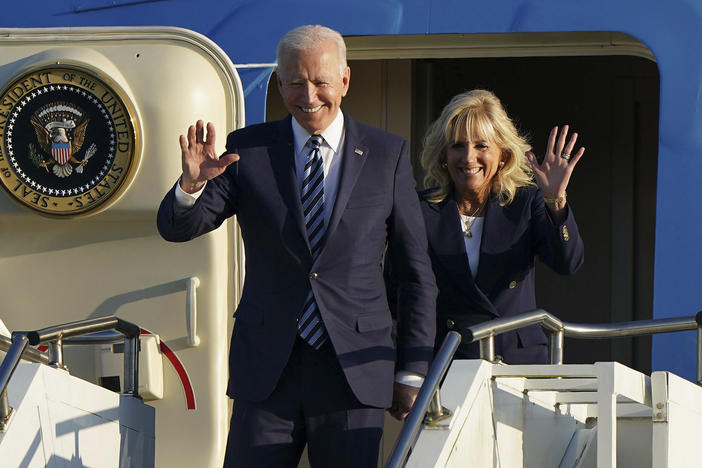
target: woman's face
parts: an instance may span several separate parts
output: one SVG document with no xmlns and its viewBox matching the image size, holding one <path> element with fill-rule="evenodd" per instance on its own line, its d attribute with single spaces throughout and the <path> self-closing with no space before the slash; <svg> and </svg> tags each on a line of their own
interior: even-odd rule
<svg viewBox="0 0 702 468">
<path fill-rule="evenodd" d="M 464 194 L 470 196 L 478 195 L 491 187 L 493 178 L 498 171 L 502 152 L 501 148 L 492 140 L 484 140 L 474 137 L 469 139 L 464 128 L 459 135 L 458 140 L 447 149 L 447 167 L 456 192 L 460 196 Z"/>
</svg>

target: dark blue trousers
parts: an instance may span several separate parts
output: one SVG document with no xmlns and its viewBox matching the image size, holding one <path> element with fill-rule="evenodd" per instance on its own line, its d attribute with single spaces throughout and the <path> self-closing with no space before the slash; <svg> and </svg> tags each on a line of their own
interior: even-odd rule
<svg viewBox="0 0 702 468">
<path fill-rule="evenodd" d="M 312 468 L 330 467 L 377 468 L 378 454 L 384 419 L 384 409 L 365 406 L 356 399 L 345 378 L 329 340 L 319 350 L 315 350 L 298 338 L 286 367 L 274 392 L 266 399 L 260 402 L 251 402 L 238 399 L 234 402 L 224 468 L 269 467 L 297 467 L 305 444 L 308 444 L 308 454 Z"/>
</svg>

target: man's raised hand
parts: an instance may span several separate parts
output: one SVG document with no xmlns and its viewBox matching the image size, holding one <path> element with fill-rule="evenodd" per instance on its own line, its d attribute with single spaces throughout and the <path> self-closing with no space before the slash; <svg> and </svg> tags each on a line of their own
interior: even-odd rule
<svg viewBox="0 0 702 468">
<path fill-rule="evenodd" d="M 188 129 L 187 136 L 180 134 L 180 143 L 182 158 L 182 174 L 179 186 L 187 193 L 194 193 L 198 191 L 204 186 L 205 182 L 223 173 L 230 164 L 239 160 L 239 155 L 235 153 L 229 153 L 219 157 L 215 150 L 215 132 L 214 125 L 209 121 L 206 126 L 206 136 L 203 120 L 198 120 L 195 125 L 191 125 Z"/>
</svg>

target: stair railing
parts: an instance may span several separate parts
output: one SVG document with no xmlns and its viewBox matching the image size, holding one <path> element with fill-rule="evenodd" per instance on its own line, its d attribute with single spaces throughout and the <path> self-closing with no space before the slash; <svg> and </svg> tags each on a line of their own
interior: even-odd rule
<svg viewBox="0 0 702 468">
<path fill-rule="evenodd" d="M 0 431 L 6 430 L 12 413 L 7 394 L 7 386 L 19 362 L 23 359 L 64 369 L 63 358 L 63 344 L 82 344 L 111 343 L 120 340 L 124 340 L 124 393 L 133 397 L 140 398 L 138 392 L 138 359 L 140 328 L 136 325 L 113 316 L 78 321 L 27 332 L 13 332 L 10 341 L 5 337 L 0 337 L 0 348 L 8 353 L 0 365 Z M 48 356 L 28 346 L 36 346 L 42 344 L 48 344 Z M 118 337 L 113 333 L 104 334 L 110 331 L 119 332 Z"/>
<path fill-rule="evenodd" d="M 697 330 L 697 362 L 696 383 L 702 386 L 702 311 L 694 316 L 603 324 L 583 324 L 564 322 L 541 308 L 517 315 L 492 320 L 468 327 L 458 332 L 452 331 L 447 334 L 429 369 L 414 405 L 407 417 L 385 468 L 400 468 L 404 465 L 419 434 L 422 425 L 432 425 L 451 416 L 451 412 L 441 406 L 439 386 L 449 367 L 455 353 L 460 343 L 479 342 L 480 358 L 495 363 L 494 337 L 503 333 L 538 324 L 542 327 L 549 338 L 549 355 L 551 364 L 563 364 L 564 336 L 581 339 L 596 339 L 637 336 L 692 330 Z"/>
</svg>

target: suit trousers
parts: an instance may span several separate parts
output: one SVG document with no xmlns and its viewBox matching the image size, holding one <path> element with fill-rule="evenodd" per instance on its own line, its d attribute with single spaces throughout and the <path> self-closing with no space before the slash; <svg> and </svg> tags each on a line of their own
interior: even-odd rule
<svg viewBox="0 0 702 468">
<path fill-rule="evenodd" d="M 349 386 L 330 342 L 326 343 L 317 351 L 298 337 L 289 360 L 273 393 L 263 401 L 255 402 L 236 399 L 234 403 L 224 464 L 224 468 L 271 467 L 297 467 L 306 443 L 312 468 L 334 467 L 376 468 L 384 420 L 384 409 L 366 406 L 360 403 Z"/>
</svg>

